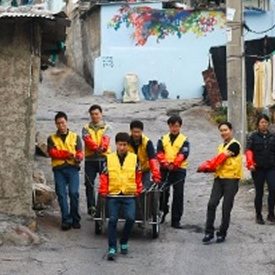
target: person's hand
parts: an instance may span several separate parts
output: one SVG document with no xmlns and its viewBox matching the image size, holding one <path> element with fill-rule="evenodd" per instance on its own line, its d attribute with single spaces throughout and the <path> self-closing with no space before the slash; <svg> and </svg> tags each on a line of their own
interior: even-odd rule
<svg viewBox="0 0 275 275">
<path fill-rule="evenodd" d="M 154 183 L 159 184 L 161 182 L 161 178 L 158 176 L 154 176 L 153 174 L 152 178 Z"/>
<path fill-rule="evenodd" d="M 75 159 L 75 158 L 74 154 L 70 153 L 68 157 L 68 159 Z"/>
<path fill-rule="evenodd" d="M 215 171 L 212 169 L 211 168 L 209 165 L 210 164 L 206 161 L 207 162 L 202 162 L 204 163 L 200 164 L 197 170 L 198 173 L 210 173 Z"/>
<path fill-rule="evenodd" d="M 107 149 L 103 147 L 99 147 L 97 151 L 98 154 L 101 154 L 106 152 L 107 150 Z"/>
<path fill-rule="evenodd" d="M 252 165 L 248 167 L 248 170 L 251 171 L 255 171 L 255 165 Z"/>
<path fill-rule="evenodd" d="M 227 149 L 224 153 L 224 154 L 226 157 L 230 157 L 234 155 L 234 153 L 228 150 Z"/>
<path fill-rule="evenodd" d="M 173 163 L 169 163 L 168 167 L 167 167 L 169 171 L 171 171 L 175 169 L 175 167 Z"/>
</svg>

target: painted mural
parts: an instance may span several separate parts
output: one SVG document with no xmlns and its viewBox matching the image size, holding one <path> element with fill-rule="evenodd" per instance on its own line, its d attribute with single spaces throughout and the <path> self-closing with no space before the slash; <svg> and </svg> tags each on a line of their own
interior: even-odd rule
<svg viewBox="0 0 275 275">
<path fill-rule="evenodd" d="M 197 37 L 204 36 L 208 33 L 213 31 L 217 28 L 224 28 L 226 21 L 225 13 L 221 11 L 200 11 L 169 9 L 155 9 L 146 6 L 136 7 L 130 7 L 128 4 L 120 7 L 118 11 L 108 23 L 108 27 L 112 28 L 117 31 L 124 25 L 128 28 L 133 27 L 134 31 L 132 35 L 137 46 L 144 46 L 150 36 L 156 37 L 157 43 L 169 36 L 176 35 L 179 39 L 184 34 L 189 32 L 194 33 Z"/>
</svg>

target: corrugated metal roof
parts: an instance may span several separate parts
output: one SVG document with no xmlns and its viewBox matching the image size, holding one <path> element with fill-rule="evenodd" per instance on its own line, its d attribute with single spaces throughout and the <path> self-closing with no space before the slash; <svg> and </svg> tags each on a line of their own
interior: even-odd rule
<svg viewBox="0 0 275 275">
<path fill-rule="evenodd" d="M 1 7 L 0 5 L 0 18 L 20 18 L 24 17 L 27 18 L 43 18 L 53 20 L 55 19 L 55 17 L 50 11 L 43 9 L 43 6 L 39 5 L 34 5 L 33 6 L 29 6 L 9 7 Z"/>
</svg>

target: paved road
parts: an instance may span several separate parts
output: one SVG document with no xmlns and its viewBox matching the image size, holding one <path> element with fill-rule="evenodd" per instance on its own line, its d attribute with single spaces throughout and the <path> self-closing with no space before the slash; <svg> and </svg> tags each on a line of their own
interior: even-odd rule
<svg viewBox="0 0 275 275">
<path fill-rule="evenodd" d="M 139 228 L 135 228 L 133 236 L 130 242 L 130 253 L 126 256 L 119 256 L 116 262 L 107 262 L 105 257 L 107 245 L 106 235 L 98 236 L 94 235 L 93 223 L 85 213 L 85 202 L 83 185 L 81 191 L 82 229 L 62 233 L 59 229 L 59 221 L 58 212 L 49 211 L 45 216 L 39 218 L 40 233 L 46 241 L 41 245 L 32 247 L 22 247 L 2 246 L 0 257 L 0 274 L 22 274 L 26 275 L 49 274 L 83 275 L 90 274 L 145 274 L 222 275 L 253 274 L 258 275 L 275 274 L 275 226 L 269 225 L 260 226 L 255 224 L 253 209 L 253 191 L 251 186 L 242 186 L 236 198 L 236 202 L 232 215 L 232 221 L 227 240 L 224 244 L 201 245 L 207 203 L 211 189 L 212 179 L 210 175 L 202 175 L 195 172 L 196 168 L 201 161 L 213 155 L 219 139 L 217 129 L 209 122 L 206 109 L 202 107 L 196 107 L 181 113 L 184 119 L 184 128 L 189 137 L 192 147 L 185 189 L 185 213 L 182 221 L 185 227 L 183 231 L 170 228 L 169 219 L 161 228 L 160 238 L 155 240 L 150 239 L 150 232 L 144 233 Z M 73 102 L 66 97 L 66 105 L 61 105 L 65 97 L 61 95 L 52 95 L 50 89 L 46 86 L 41 90 L 40 105 L 38 116 L 38 125 L 42 134 L 46 134 L 53 128 L 50 120 L 53 116 L 54 111 L 62 107 L 71 112 L 71 126 L 80 130 L 86 116 L 86 110 L 91 102 L 99 102 L 106 108 L 106 117 L 112 124 L 114 131 L 128 129 L 128 122 L 130 118 L 140 118 L 144 120 L 148 134 L 155 141 L 165 129 L 166 113 L 168 109 L 184 109 L 189 104 L 181 101 L 134 104 L 127 104 L 123 105 L 97 98 L 91 98 L 87 95 L 80 98 L 75 97 Z M 51 176 L 48 160 L 38 159 L 36 165 L 45 171 L 47 177 L 51 182 Z M 220 207 L 217 218 L 217 226 L 220 219 Z"/>
</svg>

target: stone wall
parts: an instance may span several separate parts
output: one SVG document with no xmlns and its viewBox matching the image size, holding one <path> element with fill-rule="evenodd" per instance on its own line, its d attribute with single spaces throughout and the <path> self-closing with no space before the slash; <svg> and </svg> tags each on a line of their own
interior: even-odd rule
<svg viewBox="0 0 275 275">
<path fill-rule="evenodd" d="M 0 86 L 0 138 L 1 142 L 0 165 L 0 212 L 6 214 L 28 216 L 32 216 L 32 168 L 34 152 L 35 130 L 35 115 L 37 100 L 37 87 L 39 79 L 40 57 L 40 34 L 38 26 L 28 23 L 17 22 L 11 23 L 6 23 L 2 21 L 0 23 Z"/>
<path fill-rule="evenodd" d="M 87 12 L 80 18 L 78 9 L 68 12 L 71 22 L 71 26 L 67 32 L 66 49 L 67 65 L 69 66 L 85 78 L 85 80 L 94 88 L 94 64 L 95 60 L 100 54 L 101 33 L 100 18 L 100 7 L 96 6 Z"/>
<path fill-rule="evenodd" d="M 70 12 L 69 17 L 70 15 L 71 24 L 69 28 L 67 29 L 66 48 L 66 53 L 65 51 L 66 57 L 67 65 L 72 68 L 78 73 L 83 76 L 83 60 L 82 41 L 81 22 L 79 18 L 79 14 L 75 10 Z"/>
<path fill-rule="evenodd" d="M 82 22 L 82 30 L 83 38 L 82 47 L 84 59 L 83 69 L 84 77 L 94 88 L 94 67 L 95 59 L 100 56 L 101 38 L 100 39 L 101 33 L 101 24 L 100 15 L 101 7 L 97 6 L 89 12 Z"/>
</svg>

